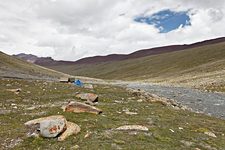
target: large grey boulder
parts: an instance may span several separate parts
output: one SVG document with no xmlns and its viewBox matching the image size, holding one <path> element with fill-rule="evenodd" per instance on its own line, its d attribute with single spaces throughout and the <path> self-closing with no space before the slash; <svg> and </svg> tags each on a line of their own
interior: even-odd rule
<svg viewBox="0 0 225 150">
<path fill-rule="evenodd" d="M 56 115 L 52 116 L 44 117 L 32 120 L 29 121 L 25 123 L 25 125 L 28 129 L 29 131 L 28 136 L 38 136 L 40 135 L 44 137 L 55 137 L 61 133 L 66 130 L 67 127 L 66 126 L 67 122 L 64 116 L 60 115 Z"/>
<path fill-rule="evenodd" d="M 66 123 L 65 119 L 59 118 L 53 118 L 55 119 L 50 119 L 41 121 L 40 124 L 40 135 L 43 137 L 49 137 L 49 138 L 58 136 L 61 133 L 66 129 Z"/>
<path fill-rule="evenodd" d="M 51 138 L 58 137 L 58 141 L 63 141 L 68 137 L 72 135 L 75 135 L 81 131 L 80 127 L 76 124 L 72 122 L 66 121 L 65 117 L 61 115 L 56 115 L 52 116 L 44 117 L 32 120 L 25 123 L 25 127 L 26 125 L 30 131 L 30 133 L 28 133 L 28 135 L 36 137 L 40 136 L 48 138 Z"/>
</svg>

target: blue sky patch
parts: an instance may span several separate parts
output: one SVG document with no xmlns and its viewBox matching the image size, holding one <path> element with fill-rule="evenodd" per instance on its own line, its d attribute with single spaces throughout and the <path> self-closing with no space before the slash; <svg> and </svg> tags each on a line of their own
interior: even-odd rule
<svg viewBox="0 0 225 150">
<path fill-rule="evenodd" d="M 146 23 L 150 25 L 153 25 L 160 30 L 160 33 L 167 33 L 171 31 L 176 29 L 181 26 L 183 27 L 191 25 L 190 20 L 190 18 L 188 14 L 188 11 L 182 11 L 178 12 L 172 11 L 168 9 L 167 10 L 163 10 L 153 14 L 150 16 L 138 16 L 134 18 L 134 21 L 141 23 Z"/>
</svg>

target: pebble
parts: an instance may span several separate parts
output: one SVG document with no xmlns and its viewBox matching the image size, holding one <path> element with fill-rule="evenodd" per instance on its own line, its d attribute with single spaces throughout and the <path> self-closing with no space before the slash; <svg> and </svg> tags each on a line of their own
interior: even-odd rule
<svg viewBox="0 0 225 150">
<path fill-rule="evenodd" d="M 142 101 L 144 100 L 141 99 L 137 100 L 137 102 L 144 102 Z"/>
<path fill-rule="evenodd" d="M 81 147 L 78 145 L 76 145 L 70 148 L 70 150 L 80 149 L 79 148 Z"/>
<path fill-rule="evenodd" d="M 132 112 L 126 111 L 125 114 L 130 115 L 137 115 L 139 113 L 135 112 Z"/>
<path fill-rule="evenodd" d="M 121 126 L 115 129 L 118 130 L 126 130 L 124 131 L 129 130 L 135 130 L 146 131 L 150 130 L 146 127 L 141 125 L 123 125 L 125 126 Z"/>
<path fill-rule="evenodd" d="M 208 136 L 216 138 L 217 137 L 213 132 L 207 131 L 209 132 L 204 132 L 204 134 L 208 135 Z"/>
</svg>

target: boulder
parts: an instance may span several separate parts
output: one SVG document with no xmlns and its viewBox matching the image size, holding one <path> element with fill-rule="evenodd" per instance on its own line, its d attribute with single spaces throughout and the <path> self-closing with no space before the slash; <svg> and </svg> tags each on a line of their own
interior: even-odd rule
<svg viewBox="0 0 225 150">
<path fill-rule="evenodd" d="M 97 95 L 93 93 L 80 93 L 82 94 L 77 94 L 76 97 L 81 99 L 84 100 L 90 101 L 93 102 L 97 102 L 98 100 L 98 95 Z"/>
<path fill-rule="evenodd" d="M 144 126 L 140 125 L 123 125 L 125 126 L 121 126 L 115 129 L 118 130 L 125 130 L 123 131 L 131 130 L 135 130 L 144 131 L 148 131 L 148 128 Z"/>
<path fill-rule="evenodd" d="M 27 126 L 29 130 L 28 136 L 29 135 L 34 136 L 38 136 L 40 135 L 44 137 L 55 137 L 61 133 L 66 129 L 66 124 L 67 122 L 63 115 L 56 115 L 54 116 L 52 116 L 44 117 L 32 120 L 25 123 L 25 126 Z"/>
<path fill-rule="evenodd" d="M 66 129 L 67 129 L 66 122 L 64 119 L 51 119 L 47 120 L 44 120 L 40 122 L 40 135 L 43 137 L 47 137 L 52 138 L 50 137 L 55 137 L 61 133 Z"/>
<path fill-rule="evenodd" d="M 58 141 L 63 141 L 68 137 L 72 135 L 75 135 L 79 133 L 81 129 L 80 128 L 77 124 L 71 122 L 67 122 L 67 129 L 58 137 Z"/>
<path fill-rule="evenodd" d="M 68 105 L 62 107 L 63 111 L 69 112 L 73 112 L 77 113 L 86 112 L 95 114 L 99 114 L 102 113 L 102 110 L 99 109 L 93 106 L 88 105 L 80 102 L 69 102 L 69 104 L 66 104 Z"/>
</svg>

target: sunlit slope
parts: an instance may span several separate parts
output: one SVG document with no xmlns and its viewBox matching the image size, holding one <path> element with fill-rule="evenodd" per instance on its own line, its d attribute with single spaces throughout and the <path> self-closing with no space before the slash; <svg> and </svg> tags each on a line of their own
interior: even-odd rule
<svg viewBox="0 0 225 150">
<path fill-rule="evenodd" d="M 206 78 L 210 79 L 215 77 L 223 79 L 225 68 L 225 42 L 221 42 L 223 43 L 209 45 L 185 50 L 157 55 L 123 61 L 102 63 L 99 64 L 83 65 L 55 66 L 51 68 L 64 72 L 72 74 L 105 79 L 114 79 L 137 80 L 149 80 L 157 82 L 161 82 L 165 81 L 176 82 L 176 81 L 183 82 L 188 82 L 191 80 L 196 80 L 199 78 Z"/>
</svg>

